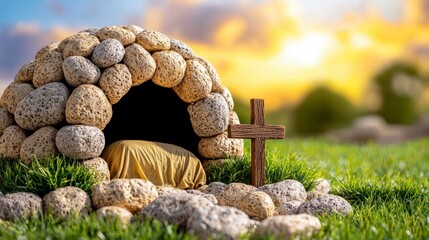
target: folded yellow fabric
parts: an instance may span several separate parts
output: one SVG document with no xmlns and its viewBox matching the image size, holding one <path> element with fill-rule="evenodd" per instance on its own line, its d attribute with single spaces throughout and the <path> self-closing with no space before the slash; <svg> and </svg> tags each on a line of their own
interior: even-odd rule
<svg viewBox="0 0 429 240">
<path fill-rule="evenodd" d="M 182 189 L 191 189 L 196 188 L 206 183 L 206 175 L 199 159 L 191 152 L 183 148 L 170 144 L 138 140 L 122 140 L 113 143 L 104 149 L 101 157 L 107 161 L 110 171 L 111 179 L 120 178 L 139 178 L 151 181 L 154 185 L 159 186 L 167 185 Z"/>
</svg>

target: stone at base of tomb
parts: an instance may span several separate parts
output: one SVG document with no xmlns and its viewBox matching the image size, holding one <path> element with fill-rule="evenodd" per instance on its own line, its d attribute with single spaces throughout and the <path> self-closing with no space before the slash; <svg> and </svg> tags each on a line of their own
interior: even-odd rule
<svg viewBox="0 0 429 240">
<path fill-rule="evenodd" d="M 273 216 L 275 211 L 274 203 L 269 195 L 263 192 L 259 191 L 250 192 L 240 199 L 238 209 L 244 211 L 250 218 L 258 220 L 262 220 Z"/>
<path fill-rule="evenodd" d="M 227 185 L 225 183 L 219 182 L 212 182 L 206 186 L 202 191 L 203 193 L 210 194 L 214 195 L 217 199 L 218 194 L 219 195 L 225 189 Z"/>
<path fill-rule="evenodd" d="M 37 130 L 31 135 L 24 140 L 21 145 L 20 152 L 20 159 L 24 162 L 29 163 L 33 161 L 33 159 L 41 160 L 46 158 L 52 155 L 56 155 L 58 151 L 55 144 L 55 139 L 57 132 L 55 128 L 50 126 L 46 126 L 41 128 Z"/>
<path fill-rule="evenodd" d="M 0 219 L 3 219 L 11 221 L 18 219 L 22 220 L 28 217 L 33 217 L 42 212 L 42 199 L 36 195 L 32 193 L 20 192 L 16 192 L 18 193 L 13 193 L 4 195 L 0 194 Z"/>
<path fill-rule="evenodd" d="M 20 150 L 22 142 L 26 139 L 27 136 L 25 132 L 17 125 L 12 125 L 5 129 L 3 134 L 0 138 L 0 155 L 6 158 L 14 159 L 19 158 L 20 154 Z"/>
<path fill-rule="evenodd" d="M 110 174 L 109 167 L 107 163 L 103 158 L 99 157 L 96 157 L 94 158 L 82 161 L 83 167 L 94 172 L 99 180 L 102 181 L 109 181 L 110 179 Z"/>
<path fill-rule="evenodd" d="M 15 114 L 15 109 L 16 111 L 17 106 L 20 102 L 23 99 L 34 90 L 34 88 L 31 84 L 25 83 L 12 83 L 5 89 L 3 94 L 2 97 L 2 102 L 7 108 L 10 113 Z"/>
<path fill-rule="evenodd" d="M 298 210 L 302 202 L 298 201 L 292 201 L 288 202 L 282 203 L 278 206 L 277 205 L 274 215 L 293 215 L 298 214 Z"/>
<path fill-rule="evenodd" d="M 352 206 L 342 197 L 329 194 L 316 198 L 315 198 L 310 201 L 303 203 L 300 207 L 298 213 L 305 213 L 313 215 L 324 214 L 336 214 L 349 215 L 353 210 Z"/>
<path fill-rule="evenodd" d="M 253 186 L 242 183 L 229 183 L 219 195 L 215 195 L 218 201 L 218 204 L 222 206 L 229 206 L 239 208 L 241 199 L 242 199 L 249 193 L 257 190 L 257 188 Z"/>
<path fill-rule="evenodd" d="M 279 182 L 265 185 L 258 188 L 258 190 L 267 193 L 272 199 L 276 205 L 280 205 L 281 203 L 285 203 L 293 201 L 305 202 L 307 198 L 307 194 L 303 184 L 295 180 L 284 180 Z"/>
<path fill-rule="evenodd" d="M 14 115 L 9 112 L 6 107 L 0 107 L 0 135 L 2 135 L 5 129 L 10 126 L 14 124 L 15 123 L 14 116 Z"/>
<path fill-rule="evenodd" d="M 165 195 L 165 194 L 178 193 L 185 193 L 186 191 L 182 189 L 176 188 L 169 186 L 156 186 L 157 192 L 158 192 L 158 196 Z"/>
<path fill-rule="evenodd" d="M 223 133 L 209 138 L 201 138 L 198 146 L 198 150 L 202 157 L 209 159 L 219 159 L 231 157 L 239 157 L 243 156 L 244 140 L 240 139 L 228 138 L 228 132 Z"/>
<path fill-rule="evenodd" d="M 133 219 L 133 214 L 127 210 L 123 208 L 114 206 L 109 206 L 98 209 L 96 212 L 98 218 L 102 218 L 105 222 L 113 221 L 117 218 L 121 223 L 125 225 L 130 223 Z"/>
<path fill-rule="evenodd" d="M 202 192 L 202 191 L 191 189 L 185 191 L 188 193 L 194 195 L 201 196 L 207 199 L 215 205 L 219 204 L 218 203 L 218 202 L 216 198 L 213 194 L 207 194 Z"/>
</svg>

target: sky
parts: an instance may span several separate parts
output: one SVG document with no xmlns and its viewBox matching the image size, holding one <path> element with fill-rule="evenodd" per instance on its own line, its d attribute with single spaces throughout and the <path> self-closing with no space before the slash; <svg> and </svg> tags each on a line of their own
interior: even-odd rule
<svg viewBox="0 0 429 240">
<path fill-rule="evenodd" d="M 33 1 L 15 0 L 3 3 L 0 12 L 0 90 L 12 82 L 13 78 L 21 66 L 32 60 L 39 49 L 50 42 L 60 40 L 85 28 L 131 24 L 162 32 L 170 37 L 181 40 L 193 48 L 198 55 L 210 61 L 218 71 L 222 82 L 236 97 L 246 100 L 253 98 L 264 98 L 268 108 L 272 109 L 283 105 L 296 103 L 313 87 L 324 84 L 345 95 L 356 104 L 368 104 L 366 95 L 374 75 L 394 61 L 411 61 L 426 71 L 429 66 L 429 0 L 223 0 L 47 0 Z"/>
</svg>

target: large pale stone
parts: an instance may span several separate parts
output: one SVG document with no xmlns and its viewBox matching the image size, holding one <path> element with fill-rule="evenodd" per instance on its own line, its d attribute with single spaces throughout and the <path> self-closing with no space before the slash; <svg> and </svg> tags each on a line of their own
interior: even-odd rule
<svg viewBox="0 0 429 240">
<path fill-rule="evenodd" d="M 36 63 L 35 61 L 31 61 L 23 65 L 16 75 L 15 74 L 14 82 L 27 83 L 32 83 L 33 75 Z"/>
<path fill-rule="evenodd" d="M 265 219 L 274 215 L 275 209 L 274 203 L 269 195 L 263 192 L 259 191 L 254 191 L 247 194 L 239 200 L 238 208 L 246 213 L 250 217 L 257 220 L 261 220 Z"/>
<path fill-rule="evenodd" d="M 30 93 L 17 105 L 15 113 L 15 119 L 19 126 L 20 126 L 24 129 L 31 130 L 35 130 L 41 127 L 49 125 L 54 125 L 62 122 L 65 118 L 65 114 L 66 102 L 69 96 L 69 90 L 65 85 L 59 82 L 52 82 L 54 83 L 49 83 L 38 88 Z"/>
<path fill-rule="evenodd" d="M 228 138 L 228 132 L 223 133 L 209 138 L 201 138 L 198 146 L 198 150 L 202 157 L 210 159 L 218 159 L 232 157 L 236 157 L 243 156 L 244 140 L 240 139 Z"/>
<path fill-rule="evenodd" d="M 141 209 L 157 198 L 158 194 L 156 188 L 150 181 L 139 179 L 114 179 L 110 181 L 104 181 L 93 186 L 92 191 L 92 201 L 95 208 L 99 208 L 107 206 L 115 206 L 124 208 L 133 213 Z"/>
<path fill-rule="evenodd" d="M 100 78 L 99 83 L 100 88 L 103 90 L 110 103 L 113 104 L 117 103 L 132 87 L 132 77 L 126 65 L 122 64 L 116 64 L 111 67 L 104 70 Z"/>
<path fill-rule="evenodd" d="M 35 58 L 36 61 L 42 57 L 45 54 L 49 52 L 56 51 L 58 51 L 58 47 L 60 43 L 60 41 L 56 41 L 48 44 L 43 47 L 36 53 Z"/>
<path fill-rule="evenodd" d="M 62 54 L 56 51 L 51 51 L 44 54 L 37 60 L 33 75 L 33 84 L 36 88 L 46 84 L 53 82 L 58 82 L 62 80 L 64 76 L 62 69 L 63 58 Z"/>
<path fill-rule="evenodd" d="M 101 89 L 93 85 L 87 84 L 83 84 L 73 90 L 73 91 L 66 103 L 66 111 L 65 113 L 67 122 L 71 124 L 79 124 L 97 127 L 102 130 L 104 129 L 111 119 L 113 113 L 111 104 L 104 93 Z"/>
<path fill-rule="evenodd" d="M 230 112 L 232 112 L 234 108 L 234 101 L 232 95 L 229 90 L 229 89 L 224 86 L 222 86 L 222 90 L 219 92 L 225 99 L 227 101 Z"/>
<path fill-rule="evenodd" d="M 156 69 L 154 74 L 151 80 L 156 84 L 163 87 L 170 88 L 177 86 L 182 80 L 184 76 L 186 67 L 186 62 L 177 52 L 173 51 L 162 51 L 156 52 L 152 55 L 156 63 Z"/>
<path fill-rule="evenodd" d="M 94 64 L 101 68 L 106 68 L 118 63 L 123 59 L 125 53 L 125 49 L 121 43 L 121 42 L 116 39 L 111 38 L 103 41 L 98 45 L 95 48 L 91 59 Z"/>
<path fill-rule="evenodd" d="M 274 202 L 277 207 L 282 203 L 286 203 L 292 201 L 296 201 L 305 202 L 307 197 L 306 191 L 303 185 L 299 182 L 295 180 L 286 180 L 279 182 L 265 185 L 258 188 L 258 190 L 262 191 L 270 195 Z"/>
<path fill-rule="evenodd" d="M 86 216 L 92 211 L 91 198 L 86 192 L 79 188 L 71 186 L 59 188 L 49 193 L 43 197 L 43 210 L 45 215 L 52 214 L 55 218 L 59 219 L 63 219 L 67 218 L 67 216 L 76 214 Z"/>
<path fill-rule="evenodd" d="M 172 187 L 168 186 L 156 186 L 157 191 L 159 196 L 172 193 L 186 193 L 186 191 L 182 189 Z"/>
<path fill-rule="evenodd" d="M 275 215 L 293 215 L 298 213 L 298 210 L 302 202 L 298 201 L 289 201 L 291 202 L 282 203 L 278 206 L 276 208 Z"/>
<path fill-rule="evenodd" d="M 95 173 L 100 181 L 109 181 L 110 179 L 110 174 L 109 167 L 107 163 L 104 159 L 99 157 L 96 157 L 94 158 L 82 161 L 83 167 Z"/>
<path fill-rule="evenodd" d="M 152 78 L 156 68 L 156 64 L 155 61 L 148 51 L 147 51 L 141 46 L 137 44 L 132 44 L 125 49 L 125 54 L 123 59 L 123 63 L 127 66 L 132 76 L 132 86 L 136 86 L 141 84 Z"/>
<path fill-rule="evenodd" d="M 218 204 L 222 206 L 228 206 L 235 207 L 239 208 L 241 199 L 245 197 L 248 193 L 255 191 L 257 188 L 253 186 L 242 183 L 229 183 L 225 188 L 219 195 L 215 195 L 218 201 Z"/>
<path fill-rule="evenodd" d="M 136 37 L 136 43 L 137 43 L 146 49 L 147 51 L 152 52 L 158 51 L 169 50 L 170 48 L 170 39 L 165 35 L 159 32 L 151 30 L 143 30 L 143 31 L 139 33 Z"/>
<path fill-rule="evenodd" d="M 127 46 L 132 44 L 135 42 L 136 38 L 135 34 L 131 31 L 117 26 L 109 26 L 107 27 L 103 27 L 99 29 L 96 33 L 96 35 L 99 39 L 101 41 L 112 38 L 118 40 L 123 46 Z"/>
<path fill-rule="evenodd" d="M 76 56 L 89 57 L 92 53 L 95 48 L 100 42 L 95 36 L 87 33 L 78 33 L 67 38 L 60 42 L 58 48 L 63 54 L 64 58 L 66 58 L 72 56 Z"/>
<path fill-rule="evenodd" d="M 21 145 L 27 136 L 25 132 L 17 125 L 14 125 L 7 127 L 4 131 L 3 135 L 0 138 L 0 155 L 1 155 L 6 158 L 16 159 L 19 158 Z"/>
<path fill-rule="evenodd" d="M 220 93 L 222 91 L 222 87 L 221 83 L 220 78 L 216 70 L 212 64 L 211 64 L 206 60 L 200 57 L 198 57 L 194 59 L 196 60 L 206 68 L 206 70 L 207 70 L 212 82 L 212 92 Z"/>
<path fill-rule="evenodd" d="M 209 137 L 217 135 L 225 132 L 228 126 L 229 116 L 229 112 L 227 104 L 225 99 L 219 94 L 211 94 L 205 98 L 195 103 L 188 106 L 188 111 L 190 115 L 191 122 L 194 132 L 200 137 Z"/>
<path fill-rule="evenodd" d="M 99 128 L 91 126 L 79 125 L 71 125 L 62 127 L 57 133 L 56 138 L 56 145 L 60 153 L 71 158 L 78 159 L 88 159 L 100 156 L 100 155 L 104 148 L 105 144 L 105 140 L 103 132 Z"/>
<path fill-rule="evenodd" d="M 103 220 L 107 222 L 116 220 L 117 218 L 121 224 L 125 225 L 129 224 L 132 220 L 133 218 L 133 214 L 129 211 L 124 208 L 113 206 L 108 206 L 100 208 L 96 211 L 97 217 L 100 218 L 105 219 Z"/>
<path fill-rule="evenodd" d="M 325 214 L 336 214 L 349 215 L 353 210 L 352 206 L 342 197 L 329 194 L 327 194 L 304 203 L 301 205 L 298 211 L 300 213 L 307 213 L 312 215 Z"/>
<path fill-rule="evenodd" d="M 5 129 L 10 126 L 14 124 L 15 123 L 13 114 L 10 113 L 7 109 L 7 107 L 0 107 L 0 135 L 2 135 Z"/>
<path fill-rule="evenodd" d="M 187 45 L 184 43 L 176 39 L 170 39 L 170 50 L 174 51 L 178 53 L 186 60 L 193 58 L 197 57 L 196 56 L 195 52 Z"/>
<path fill-rule="evenodd" d="M 214 195 L 216 198 L 223 192 L 227 185 L 225 183 L 219 182 L 212 182 L 206 186 L 202 191 L 203 193 L 210 194 Z"/>
<path fill-rule="evenodd" d="M 57 153 L 57 149 L 55 143 L 55 139 L 57 131 L 54 127 L 50 126 L 46 126 L 41 128 L 37 130 L 31 135 L 24 140 L 21 145 L 20 152 L 20 158 L 23 162 L 27 162 L 27 163 L 31 162 L 35 158 L 41 160 L 50 156 Z"/>
<path fill-rule="evenodd" d="M 185 191 L 190 194 L 199 196 L 203 197 L 207 199 L 215 205 L 219 204 L 218 203 L 217 199 L 216 198 L 213 194 L 208 194 L 201 192 L 203 191 L 193 189 L 189 189 Z"/>
<path fill-rule="evenodd" d="M 121 26 L 121 27 L 134 33 L 134 35 L 137 35 L 144 30 L 144 29 L 136 25 L 124 25 L 126 26 Z"/>
<path fill-rule="evenodd" d="M 318 179 L 318 183 L 314 188 L 315 191 L 322 192 L 327 194 L 331 191 L 331 187 L 329 182 L 325 179 L 321 178 L 322 179 Z"/>
<path fill-rule="evenodd" d="M 70 56 L 65 59 L 62 66 L 64 74 L 66 80 L 71 86 L 76 87 L 83 84 L 93 84 L 97 83 L 99 79 L 101 74 L 100 69 L 91 62 L 91 61 L 84 57 L 80 56 Z"/>
<path fill-rule="evenodd" d="M 175 87 L 173 89 L 182 101 L 189 103 L 192 103 L 204 98 L 209 94 L 212 88 L 212 83 L 209 75 L 206 69 L 198 61 L 194 60 L 186 60 L 186 70 L 182 81 Z"/>
<path fill-rule="evenodd" d="M 5 89 L 3 94 L 2 96 L 2 100 L 5 104 L 5 106 L 7 106 L 9 112 L 13 114 L 14 114 L 18 104 L 24 98 L 34 90 L 34 88 L 31 84 L 25 83 L 12 83 Z"/>
<path fill-rule="evenodd" d="M 34 217 L 38 214 L 42 212 L 42 199 L 36 195 L 32 193 L 22 192 L 13 193 L 4 195 L 0 195 L 0 219 L 4 219 L 9 221 L 13 221 L 18 219 L 22 220 L 28 217 Z"/>
</svg>

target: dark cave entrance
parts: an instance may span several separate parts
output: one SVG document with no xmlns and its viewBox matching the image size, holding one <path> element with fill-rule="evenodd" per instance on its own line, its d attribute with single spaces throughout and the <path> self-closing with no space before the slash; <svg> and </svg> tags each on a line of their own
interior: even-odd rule
<svg viewBox="0 0 429 240">
<path fill-rule="evenodd" d="M 198 149 L 198 145 L 200 138 L 194 133 L 187 110 L 188 103 L 183 102 L 172 89 L 158 86 L 151 81 L 132 87 L 129 91 L 118 103 L 113 105 L 113 115 L 111 120 L 104 130 L 106 142 L 106 146 L 118 140 L 143 140 L 154 141 L 172 144 L 182 147 L 190 151 L 199 157 Z"/>
</svg>

